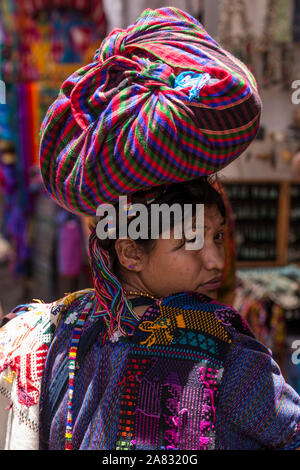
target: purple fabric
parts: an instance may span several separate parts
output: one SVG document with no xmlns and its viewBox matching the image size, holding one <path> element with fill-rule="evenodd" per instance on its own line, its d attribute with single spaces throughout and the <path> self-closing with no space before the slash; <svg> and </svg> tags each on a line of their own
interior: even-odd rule
<svg viewBox="0 0 300 470">
<path fill-rule="evenodd" d="M 82 268 L 82 246 L 81 229 L 78 221 L 74 220 L 66 220 L 60 228 L 58 240 L 58 270 L 61 275 L 68 277 L 78 276 L 81 272 Z"/>
</svg>

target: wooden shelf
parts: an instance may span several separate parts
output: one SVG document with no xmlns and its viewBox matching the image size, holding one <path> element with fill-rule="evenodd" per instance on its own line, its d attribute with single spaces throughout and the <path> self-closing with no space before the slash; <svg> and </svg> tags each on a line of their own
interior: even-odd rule
<svg viewBox="0 0 300 470">
<path fill-rule="evenodd" d="M 262 261 L 252 261 L 248 260 L 250 261 L 237 261 L 237 266 L 238 268 L 257 267 L 274 267 L 283 266 L 287 264 L 285 263 L 281 264 L 276 261 L 268 261 L 270 260 Z"/>
<path fill-rule="evenodd" d="M 244 185 L 263 186 L 276 184 L 279 188 L 278 203 L 278 210 L 276 226 L 276 258 L 274 261 L 266 260 L 237 260 L 237 267 L 243 268 L 250 267 L 273 267 L 284 266 L 288 264 L 296 264 L 300 266 L 300 261 L 288 261 L 288 252 L 289 244 L 288 239 L 290 227 L 291 194 L 291 186 L 295 184 L 300 186 L 299 180 L 288 180 L 268 179 L 264 180 L 260 179 L 255 180 L 251 179 L 236 180 L 234 179 L 225 179 L 223 182 L 225 188 L 232 185 Z M 231 196 L 228 194 L 229 200 Z"/>
</svg>

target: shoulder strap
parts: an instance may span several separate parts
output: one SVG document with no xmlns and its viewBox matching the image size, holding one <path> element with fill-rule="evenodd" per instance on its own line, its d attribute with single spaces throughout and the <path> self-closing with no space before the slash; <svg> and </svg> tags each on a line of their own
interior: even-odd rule
<svg viewBox="0 0 300 470">
<path fill-rule="evenodd" d="M 41 414 L 43 423 L 48 429 L 47 436 L 49 436 L 51 422 L 62 399 L 67 390 L 69 373 L 69 359 L 67 355 L 61 364 L 49 388 L 49 393 Z M 95 341 L 103 326 L 102 319 L 99 319 L 86 333 L 82 335 L 79 344 L 77 358 L 77 362 L 79 366 L 83 363 L 84 358 Z M 130 301 L 134 307 L 140 305 L 150 305 L 156 302 L 155 301 L 145 296 L 132 299 Z"/>
<path fill-rule="evenodd" d="M 42 411 L 43 421 L 46 424 L 50 425 L 61 400 L 66 392 L 68 384 L 69 370 L 69 358 L 67 354 L 59 368 L 49 388 L 48 397 Z M 100 318 L 82 337 L 79 344 L 77 358 L 77 363 L 81 365 L 88 351 L 96 339 L 101 329 L 103 328 L 103 324 Z"/>
</svg>

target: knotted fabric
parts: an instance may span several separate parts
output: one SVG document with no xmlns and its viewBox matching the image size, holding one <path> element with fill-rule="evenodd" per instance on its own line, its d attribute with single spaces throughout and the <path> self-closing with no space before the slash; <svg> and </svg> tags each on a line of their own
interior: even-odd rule
<svg viewBox="0 0 300 470">
<path fill-rule="evenodd" d="M 254 77 L 244 64 L 225 50 L 210 36 L 196 19 L 181 10 L 171 7 L 156 10 L 146 9 L 136 22 L 125 30 L 114 29 L 97 50 L 92 63 L 84 66 L 75 72 L 63 83 L 58 96 L 48 110 L 41 127 L 40 165 L 44 183 L 52 198 L 63 207 L 72 212 L 85 215 L 95 215 L 97 207 L 103 203 L 115 203 L 120 195 L 128 195 L 138 190 L 175 182 L 185 181 L 217 172 L 233 161 L 249 146 L 256 134 L 261 113 L 261 103 Z"/>
</svg>

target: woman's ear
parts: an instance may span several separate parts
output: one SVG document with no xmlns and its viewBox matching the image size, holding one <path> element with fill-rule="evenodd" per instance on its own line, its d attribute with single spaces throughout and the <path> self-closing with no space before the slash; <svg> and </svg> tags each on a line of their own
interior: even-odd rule
<svg viewBox="0 0 300 470">
<path fill-rule="evenodd" d="M 119 261 L 120 265 L 129 270 L 139 272 L 143 269 L 145 261 L 146 254 L 142 252 L 142 251 L 132 239 L 128 238 L 124 239 L 117 239 L 115 243 L 115 251 Z"/>
</svg>

